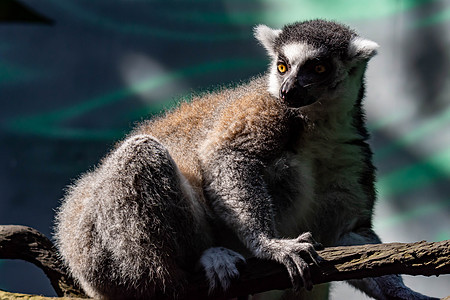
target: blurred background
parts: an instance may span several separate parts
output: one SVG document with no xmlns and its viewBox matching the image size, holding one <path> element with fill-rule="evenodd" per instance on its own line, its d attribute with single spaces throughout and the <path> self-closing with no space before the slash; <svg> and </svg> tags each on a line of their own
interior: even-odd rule
<svg viewBox="0 0 450 300">
<path fill-rule="evenodd" d="M 252 35 L 253 26 L 261 22 L 277 29 L 287 23 L 314 18 L 324 18 L 343 22 L 356 29 L 358 33 L 381 44 L 379 54 L 370 62 L 367 78 L 367 93 L 365 105 L 378 174 L 379 199 L 375 214 L 375 228 L 384 242 L 441 241 L 450 237 L 450 0 L 320 0 L 235 0 L 221 1 L 199 0 L 13 0 L 0 0 L 0 224 L 21 224 L 34 227 L 48 236 L 52 234 L 54 213 L 67 185 L 80 174 L 93 167 L 107 152 L 138 121 L 155 115 L 192 91 L 204 90 L 222 84 L 241 81 L 264 72 L 268 61 L 262 48 L 258 46 Z M 9 291 L 55 295 L 43 273 L 32 265 L 20 261 L 0 260 L 0 288 Z M 429 278 L 405 276 L 407 284 L 421 292 L 440 297 L 450 295 L 450 275 Z M 363 295 L 341 282 L 333 285 L 332 299 L 366 299 Z"/>
</svg>

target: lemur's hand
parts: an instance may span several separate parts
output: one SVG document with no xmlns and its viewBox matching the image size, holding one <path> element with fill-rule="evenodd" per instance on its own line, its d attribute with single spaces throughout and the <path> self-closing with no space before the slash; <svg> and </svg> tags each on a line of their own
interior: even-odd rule
<svg viewBox="0 0 450 300">
<path fill-rule="evenodd" d="M 321 244 L 317 243 L 312 237 L 311 233 L 307 232 L 302 234 L 296 239 L 271 239 L 267 244 L 267 249 L 270 253 L 270 257 L 276 261 L 283 264 L 287 268 L 293 287 L 293 289 L 297 291 L 304 287 L 308 290 L 311 290 L 313 285 L 310 272 L 309 262 L 312 262 L 317 265 L 321 259 L 316 251 L 323 248 Z"/>
</svg>

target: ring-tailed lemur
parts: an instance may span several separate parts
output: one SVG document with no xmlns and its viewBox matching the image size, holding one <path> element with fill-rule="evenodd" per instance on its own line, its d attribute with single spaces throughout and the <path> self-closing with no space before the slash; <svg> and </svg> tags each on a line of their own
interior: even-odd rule
<svg viewBox="0 0 450 300">
<path fill-rule="evenodd" d="M 70 187 L 57 214 L 56 238 L 61 254 L 71 273 L 80 283 L 89 296 L 102 299 L 174 297 L 183 293 L 185 279 L 199 261 L 204 268 L 212 289 L 218 287 L 226 289 L 233 278 L 240 274 L 236 265 L 249 255 L 282 263 L 288 271 L 295 291 L 312 288 L 308 261 L 317 263 L 319 258 L 315 250 L 320 246 L 315 240 L 326 246 L 381 243 L 371 226 L 375 198 L 374 183 L 375 177 L 361 103 L 364 92 L 363 78 L 368 60 L 376 53 L 377 44 L 361 37 L 347 27 L 333 22 L 314 20 L 288 25 L 278 31 L 263 25 L 255 27 L 255 36 L 266 49 L 272 61 L 267 75 L 256 78 L 241 86 L 198 96 L 161 117 L 141 124 L 111 151 L 94 170 L 85 174 Z M 429 299 L 404 287 L 400 276 L 386 276 L 349 282 L 376 299 Z"/>
</svg>

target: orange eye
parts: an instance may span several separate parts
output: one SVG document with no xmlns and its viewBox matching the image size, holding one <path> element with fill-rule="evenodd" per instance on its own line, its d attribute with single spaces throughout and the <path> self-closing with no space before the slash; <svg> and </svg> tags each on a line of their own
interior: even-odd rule
<svg viewBox="0 0 450 300">
<path fill-rule="evenodd" d="M 327 69 L 324 65 L 320 64 L 319 64 L 317 65 L 316 65 L 314 69 L 316 73 L 321 74 L 327 71 Z"/>
<path fill-rule="evenodd" d="M 277 67 L 279 72 L 281 73 L 285 73 L 287 70 L 287 66 L 285 64 L 281 63 L 279 63 Z"/>
</svg>

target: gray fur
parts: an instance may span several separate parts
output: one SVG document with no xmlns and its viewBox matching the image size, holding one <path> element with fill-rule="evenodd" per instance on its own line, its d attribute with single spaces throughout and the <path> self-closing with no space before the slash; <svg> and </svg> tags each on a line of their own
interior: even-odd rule
<svg viewBox="0 0 450 300">
<path fill-rule="evenodd" d="M 374 183 L 375 177 L 361 103 L 364 92 L 363 78 L 368 59 L 375 54 L 377 45 L 358 36 L 347 27 L 331 22 L 317 20 L 289 25 L 279 31 L 261 25 L 255 29 L 255 35 L 268 52 L 272 62 L 267 76 L 256 78 L 241 86 L 198 96 L 160 118 L 142 123 L 103 160 L 98 167 L 82 176 L 69 190 L 57 215 L 55 237 L 63 259 L 74 277 L 78 280 L 89 296 L 102 299 L 125 299 L 171 298 L 181 294 L 187 277 L 199 261 L 205 270 L 211 288 L 226 288 L 239 273 L 239 266 L 247 255 L 278 261 L 286 266 L 296 293 L 312 287 L 308 263 L 320 260 L 315 250 L 321 246 L 316 240 L 326 246 L 380 242 L 370 227 L 375 198 Z M 390 276 L 351 283 L 377 299 L 420 297 L 403 285 L 400 276 Z M 326 67 L 326 72 L 317 74 L 313 71 L 318 58 Z M 285 75 L 276 70 L 280 59 L 289 66 Z"/>
<path fill-rule="evenodd" d="M 219 247 L 211 247 L 204 251 L 200 259 L 200 263 L 204 270 L 207 279 L 210 284 L 209 291 L 210 293 L 219 288 L 223 290 L 227 290 L 231 284 L 233 279 L 237 279 L 239 275 L 238 265 L 242 265 L 245 264 L 245 258 L 240 254 L 227 248 Z"/>
</svg>

